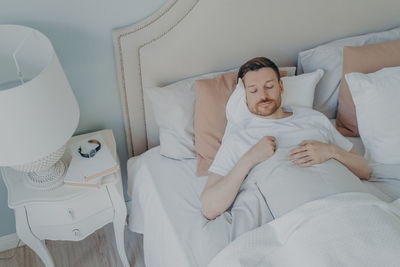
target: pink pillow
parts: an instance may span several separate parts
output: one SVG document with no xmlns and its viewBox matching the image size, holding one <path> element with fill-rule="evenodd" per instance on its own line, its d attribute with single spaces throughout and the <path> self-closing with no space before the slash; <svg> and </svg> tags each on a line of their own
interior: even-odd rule
<svg viewBox="0 0 400 267">
<path fill-rule="evenodd" d="M 199 176 L 203 176 L 208 175 L 208 170 L 220 146 L 227 122 L 225 112 L 225 108 L 229 98 L 236 86 L 237 80 L 237 72 L 233 72 L 229 73 L 223 74 L 213 79 L 207 79 L 195 81 L 196 98 L 194 123 L 195 137 L 195 144 L 197 155 L 197 169 L 196 174 Z"/>
<path fill-rule="evenodd" d="M 339 103 L 336 124 L 338 131 L 345 136 L 359 136 L 359 132 L 358 130 L 355 106 L 344 75 L 353 72 L 358 72 L 366 74 L 375 72 L 385 67 L 389 67 L 400 66 L 400 40 L 396 40 L 387 42 L 367 45 L 359 47 L 344 47 L 343 52 L 343 72 L 339 94 Z"/>
<path fill-rule="evenodd" d="M 237 72 L 229 72 L 212 79 L 195 80 L 196 97 L 194 123 L 195 139 L 195 144 L 197 156 L 197 167 L 196 176 L 204 176 L 208 175 L 208 171 L 221 144 L 227 122 L 225 110 L 228 100 L 233 91 L 236 87 L 237 81 Z M 281 78 L 287 75 L 287 71 L 281 70 L 280 71 Z"/>
</svg>

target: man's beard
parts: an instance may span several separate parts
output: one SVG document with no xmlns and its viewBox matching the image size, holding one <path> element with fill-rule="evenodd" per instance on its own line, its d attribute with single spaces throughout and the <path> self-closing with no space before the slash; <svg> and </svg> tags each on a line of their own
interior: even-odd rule
<svg viewBox="0 0 400 267">
<path fill-rule="evenodd" d="M 269 116 L 275 113 L 279 108 L 281 103 L 281 99 L 274 100 L 272 99 L 269 99 L 260 101 L 255 105 L 254 110 L 249 110 L 253 113 L 260 116 Z M 265 106 L 263 106 L 264 103 L 269 103 Z"/>
</svg>

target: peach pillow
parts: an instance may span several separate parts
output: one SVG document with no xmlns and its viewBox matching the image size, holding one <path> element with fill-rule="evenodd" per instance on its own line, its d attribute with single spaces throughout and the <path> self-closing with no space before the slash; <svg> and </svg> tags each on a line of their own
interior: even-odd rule
<svg viewBox="0 0 400 267">
<path fill-rule="evenodd" d="M 222 138 L 224 134 L 227 121 L 225 111 L 228 100 L 233 91 L 236 87 L 237 81 L 237 72 L 229 72 L 221 75 L 213 79 L 205 79 L 195 81 L 196 98 L 194 122 L 195 140 L 195 144 L 197 156 L 197 167 L 196 176 L 204 176 L 208 175 L 208 171 L 221 144 Z M 281 70 L 280 71 L 281 78 L 287 75 L 287 71 Z"/>
<path fill-rule="evenodd" d="M 355 106 L 344 75 L 353 72 L 357 72 L 366 74 L 375 72 L 385 67 L 389 67 L 400 66 L 400 40 L 396 40 L 387 42 L 356 47 L 343 47 L 343 72 L 339 94 L 339 102 L 336 123 L 336 127 L 341 134 L 345 136 L 359 136 L 359 132 L 358 130 Z"/>
</svg>

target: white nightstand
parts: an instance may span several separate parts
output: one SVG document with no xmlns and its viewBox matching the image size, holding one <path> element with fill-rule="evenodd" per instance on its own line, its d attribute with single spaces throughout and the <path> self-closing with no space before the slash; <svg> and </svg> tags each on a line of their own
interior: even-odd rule
<svg viewBox="0 0 400 267">
<path fill-rule="evenodd" d="M 120 171 L 103 178 L 102 185 L 99 189 L 93 188 L 62 186 L 53 190 L 47 191 L 34 190 L 23 182 L 24 174 L 9 168 L 2 168 L 3 178 L 8 190 L 8 206 L 14 210 L 16 219 L 16 232 L 20 239 L 38 254 L 47 267 L 55 266 L 52 258 L 43 240 L 66 240 L 79 241 L 111 222 L 113 222 L 115 237 L 119 256 L 124 266 L 129 266 L 124 247 L 124 229 L 126 222 L 127 209 L 124 201 Z M 114 136 L 111 129 L 73 137 L 69 140 L 73 142 L 97 133 L 101 134 L 108 147 L 119 163 Z M 67 151 L 63 157 L 64 163 L 69 164 L 71 157 Z"/>
</svg>

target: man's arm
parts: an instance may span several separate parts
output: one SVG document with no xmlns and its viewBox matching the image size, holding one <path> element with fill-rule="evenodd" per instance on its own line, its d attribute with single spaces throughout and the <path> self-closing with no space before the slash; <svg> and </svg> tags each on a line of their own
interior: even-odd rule
<svg viewBox="0 0 400 267">
<path fill-rule="evenodd" d="M 275 138 L 268 136 L 263 138 L 247 152 L 242 157 L 227 175 L 223 176 L 213 173 L 209 175 L 207 182 L 200 198 L 202 205 L 202 213 L 209 220 L 214 219 L 230 207 L 236 196 L 244 179 L 252 166 L 257 163 L 269 158 L 275 153 Z"/>
<path fill-rule="evenodd" d="M 226 176 L 222 176 L 214 173 L 211 173 L 209 176 L 205 187 L 200 198 L 202 205 L 202 212 L 205 217 L 210 220 L 215 218 L 227 209 L 228 209 L 234 200 L 245 177 L 248 172 L 253 164 L 246 153 L 239 161 L 231 171 Z"/>
<path fill-rule="evenodd" d="M 370 176 L 372 171 L 366 160 L 353 149 L 352 149 L 348 152 L 344 150 L 336 145 L 335 144 L 333 150 L 334 148 L 333 158 L 340 162 L 344 165 L 358 177 L 364 180 L 368 180 Z"/>
<path fill-rule="evenodd" d="M 366 160 L 361 156 L 353 149 L 348 152 L 344 150 L 335 144 L 328 144 L 320 142 L 313 140 L 306 140 L 301 143 L 298 148 L 291 150 L 289 154 L 289 159 L 293 161 L 294 164 L 305 167 L 324 162 L 330 159 L 334 159 L 340 162 L 344 165 L 359 178 L 367 180 L 371 174 L 371 169 L 368 164 Z"/>
</svg>

